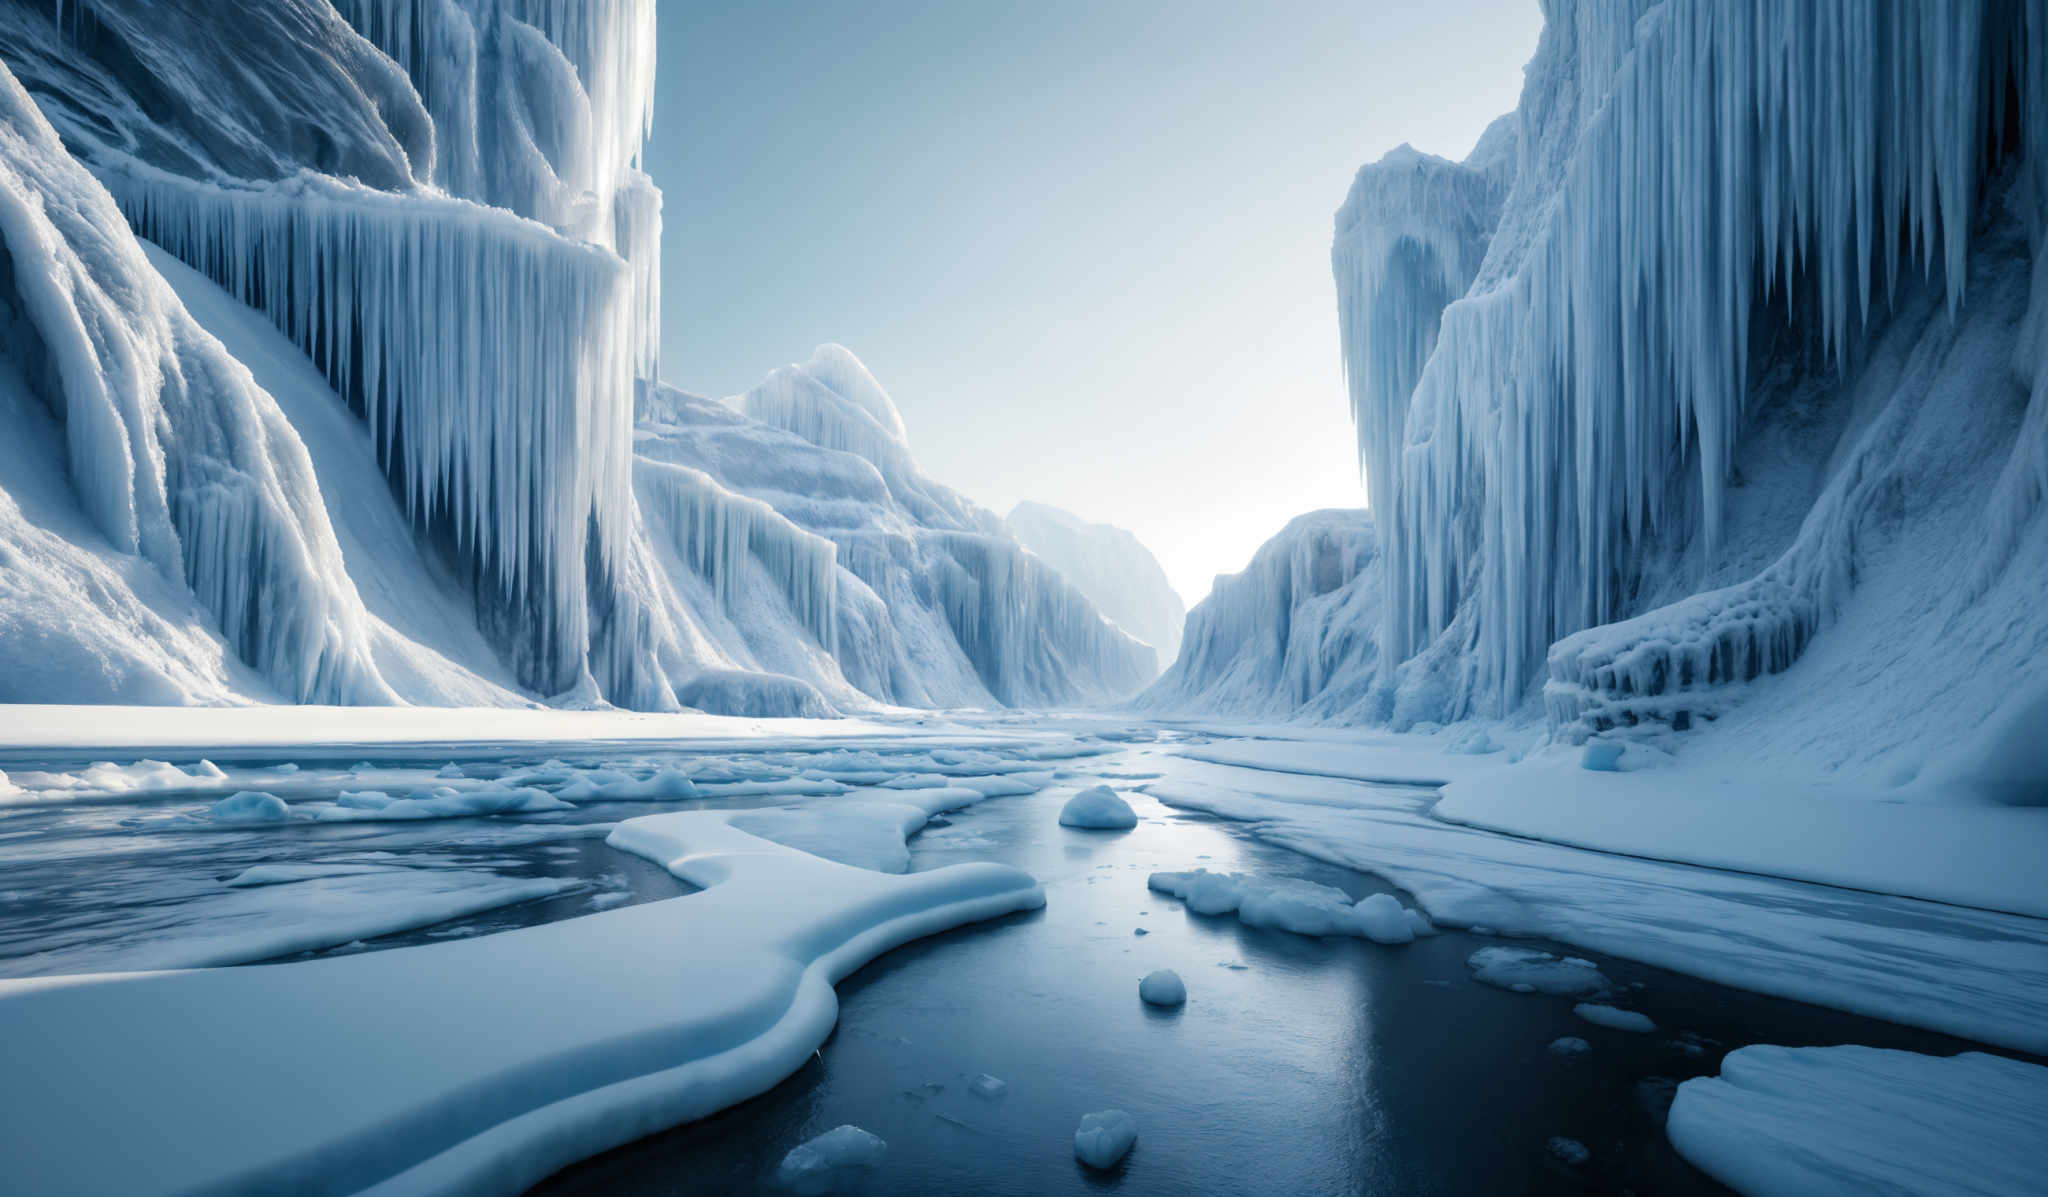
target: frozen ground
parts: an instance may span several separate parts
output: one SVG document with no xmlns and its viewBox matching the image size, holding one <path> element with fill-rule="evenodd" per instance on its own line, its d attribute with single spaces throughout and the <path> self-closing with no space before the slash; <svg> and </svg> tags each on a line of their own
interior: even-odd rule
<svg viewBox="0 0 2048 1197">
<path fill-rule="evenodd" d="M 456 712 L 310 711 L 142 712 L 121 746 L 29 748 L 34 729 L 76 723 L 74 712 L 26 710 L 1 758 L 0 843 L 9 860 L 0 931 L 1 1045 L 17 1064 L 0 1084 L 9 1156 L 40 1184 L 135 1189 L 281 1184 L 319 1168 L 342 1189 L 461 1181 L 499 1189 L 764 1090 L 800 1067 L 834 1024 L 831 982 L 905 938 L 1032 905 L 1041 879 L 1079 909 L 1053 920 L 1045 958 L 1079 959 L 1077 936 L 1128 956 L 1127 974 L 1103 979 L 1105 1010 L 1140 1010 L 1138 979 L 1167 964 L 1187 978 L 1186 1020 L 1301 1001 L 1289 953 L 1353 953 L 1411 979 L 1302 1011 L 1304 1042 L 1323 1042 L 1361 1012 L 1422 984 L 1494 994 L 1534 1061 L 1579 1059 L 1547 1045 L 1583 1038 L 1600 1068 L 1657 1057 L 1655 1077 L 1710 1072 L 1718 1053 L 1689 1038 L 1711 1027 L 1771 1041 L 1839 1042 L 1801 1022 L 1817 1018 L 1849 1041 L 1935 1049 L 1954 1042 L 1730 996 L 1673 1001 L 1692 981 L 1652 981 L 1629 961 L 2037 1054 L 2048 1048 L 2048 922 L 2011 914 L 1510 837 L 1433 816 L 1431 790 L 1357 780 L 1377 774 L 1485 785 L 1509 752 L 1445 754 L 1432 739 L 1283 739 L 1269 729 L 1163 727 L 1059 716 L 812 723 L 537 711 L 490 714 L 526 740 L 462 741 L 477 726 Z M 1117 1091 L 1032 1096 L 1031 1057 L 1099 1052 L 1124 1012 L 1072 1025 L 1080 978 L 1030 955 L 1024 990 L 1067 1012 L 1068 1029 L 966 1071 L 1004 1078 L 1007 1108 L 1042 1110 L 1055 1150 L 1086 1111 L 1131 1107 L 1147 1130 L 1126 1168 L 1211 1148 L 1181 1135 L 1170 1099 Z M 1651 1132 L 1559 1123 L 1528 1127 L 1529 1168 L 1602 1169 L 1616 1144 Z M 918 1154 L 954 1149 L 849 1108 L 764 1152 L 768 1168 L 807 1136 L 853 1121 L 892 1142 L 884 1168 L 931 1176 Z M 1096 783 L 1129 796 L 1139 826 L 1113 835 L 1059 827 L 1061 806 Z M 1147 891 L 1146 877 L 1208 870 L 1236 899 L 1215 907 Z M 1240 959 L 1190 957 L 1173 928 L 1181 922 L 1242 937 Z M 132 1156 L 85 1150 L 78 1127 L 146 1126 Z M 214 805 L 242 791 L 276 796 L 283 819 L 222 819 Z M 367 791 L 449 817 L 357 821 Z M 282 1063 L 334 1077 L 322 1087 L 259 1083 Z M 1550 961 L 1587 979 L 1556 992 L 1529 979 Z M 263 960 L 273 967 L 137 974 L 115 971 Z M 1335 1077 L 1277 1099 L 1279 1109 L 1328 1098 Z M 1096 1086 L 1116 1090 L 1147 1067 L 1134 1056 Z M 1559 1162 L 1551 1137 L 1585 1145 L 1592 1163 Z M 1386 879 L 1406 894 L 1361 890 L 1354 869 Z M 1270 1053 L 1272 1042 L 1243 1030 L 1244 1049 Z M 1528 1185 L 1513 1169 L 1487 1183 Z"/>
</svg>

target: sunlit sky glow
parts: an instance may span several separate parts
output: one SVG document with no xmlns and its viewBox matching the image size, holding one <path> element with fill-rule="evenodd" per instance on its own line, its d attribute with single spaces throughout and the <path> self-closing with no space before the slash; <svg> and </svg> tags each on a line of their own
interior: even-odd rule
<svg viewBox="0 0 2048 1197">
<path fill-rule="evenodd" d="M 1358 166 L 1400 143 L 1461 159 L 1490 120 L 1513 106 L 1541 24 L 1535 0 L 1305 0 L 1267 5 L 1219 0 L 905 0 L 708 5 L 669 0 L 661 6 L 660 84 L 648 169 L 665 192 L 664 377 L 691 392 L 732 395 L 826 340 L 858 353 L 900 405 L 916 455 L 932 475 L 1001 513 L 1027 497 L 1134 530 L 1190 605 L 1297 513 L 1364 502 L 1341 379 L 1328 251 L 1332 216 Z"/>
</svg>

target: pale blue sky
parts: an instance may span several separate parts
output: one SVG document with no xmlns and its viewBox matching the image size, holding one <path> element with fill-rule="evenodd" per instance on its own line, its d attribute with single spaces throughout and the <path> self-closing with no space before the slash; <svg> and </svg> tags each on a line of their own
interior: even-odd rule
<svg viewBox="0 0 2048 1197">
<path fill-rule="evenodd" d="M 1541 23 L 1535 0 L 1281 0 L 1268 4 L 1206 0 L 855 0 L 712 4 L 662 3 L 658 103 L 647 168 L 665 192 L 664 375 L 698 393 L 733 394 L 828 339 L 851 347 L 899 403 L 917 456 L 932 475 L 1000 512 L 1029 497 L 1134 530 L 1191 604 L 1296 513 L 1364 502 L 1342 387 L 1328 256 L 1332 216 L 1358 166 L 1400 143 L 1461 158 L 1491 119 L 1514 105 Z"/>
</svg>

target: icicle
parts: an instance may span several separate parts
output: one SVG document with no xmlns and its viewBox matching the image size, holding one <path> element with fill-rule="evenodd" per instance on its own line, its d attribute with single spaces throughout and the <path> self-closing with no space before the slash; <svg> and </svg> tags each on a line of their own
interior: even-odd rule
<svg viewBox="0 0 2048 1197">
<path fill-rule="evenodd" d="M 593 525 L 605 569 L 629 536 L 630 400 L 637 339 L 624 263 L 604 249 L 569 242 L 528 221 L 458 200 L 393 195 L 308 174 L 264 189 L 203 184 L 132 163 L 101 170 L 134 227 L 272 319 L 359 409 L 409 512 L 426 528 L 446 530 L 458 552 L 476 565 L 479 597 L 501 604 L 522 680 L 545 694 L 566 688 L 580 669 L 588 632 L 585 555 Z"/>
<path fill-rule="evenodd" d="M 193 320 L 144 255 L 109 194 L 69 154 L 11 73 L 0 67 L 0 244 L 27 329 L 17 350 L 49 363 L 44 399 L 67 425 L 70 475 L 82 506 L 115 549 L 143 556 L 171 580 L 185 582 L 214 617 L 232 650 L 291 700 L 328 703 L 394 702 L 369 655 L 365 611 L 346 573 L 305 450 L 269 395 Z"/>
</svg>

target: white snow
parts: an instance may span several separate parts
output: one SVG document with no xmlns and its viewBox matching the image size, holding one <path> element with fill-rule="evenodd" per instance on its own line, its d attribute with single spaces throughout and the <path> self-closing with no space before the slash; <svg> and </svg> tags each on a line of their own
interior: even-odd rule
<svg viewBox="0 0 2048 1197">
<path fill-rule="evenodd" d="M 887 1152 L 887 1143 L 872 1133 L 851 1125 L 842 1125 L 794 1147 L 784 1158 L 777 1170 L 776 1180 L 779 1185 L 793 1193 L 808 1197 L 842 1191 L 855 1185 L 883 1162 Z"/>
<path fill-rule="evenodd" d="M 1091 1168 L 1103 1170 L 1113 1167 L 1128 1154 L 1137 1137 L 1137 1125 L 1133 1116 L 1123 1110 L 1112 1109 L 1084 1115 L 1074 1135 L 1074 1149 L 1076 1157 Z"/>
<path fill-rule="evenodd" d="M 1176 971 L 1169 969 L 1161 969 L 1148 974 L 1140 981 L 1139 992 L 1140 999 L 1151 1006 L 1174 1007 L 1184 1005 L 1187 999 L 1186 985 Z"/>
<path fill-rule="evenodd" d="M 1625 1010 L 1607 1004 L 1582 1002 L 1574 1005 L 1574 1012 L 1578 1017 L 1596 1025 L 1611 1029 L 1636 1033 L 1650 1033 L 1657 1029 L 1654 1021 L 1639 1012 Z"/>
<path fill-rule="evenodd" d="M 2030 1051 L 2048 1051 L 2048 925 L 2039 919 L 1754 875 L 1578 849 L 1459 826 L 1430 817 L 1430 794 L 1316 775 L 1300 770 L 1336 768 L 1372 776 L 1375 750 L 1277 741 L 1179 750 L 1165 778 L 1144 788 L 1165 804 L 1244 821 L 1258 838 L 1331 863 L 1375 874 L 1411 894 L 1435 922 L 1540 937 L 1740 987 Z M 1190 759 L 1193 754 L 1267 760 L 1284 769 L 1293 751 L 1303 759 L 1293 772 L 1271 772 Z M 1421 766 L 1397 737 L 1389 757 L 1390 773 Z M 1447 768 L 1477 766 L 1491 757 L 1442 756 Z M 1575 769 L 1574 776 L 1593 782 L 1607 777 Z M 1613 775 L 1620 781 L 1656 775 L 1651 773 Z"/>
<path fill-rule="evenodd" d="M 1506 946 L 1477 949 L 1468 959 L 1468 967 L 1473 971 L 1474 979 L 1490 985 L 1522 992 L 1540 992 L 1554 994 L 1585 994 L 1607 989 L 1609 981 L 1593 963 L 1580 958 L 1564 957 L 1538 949 Z"/>
<path fill-rule="evenodd" d="M 1138 821 L 1135 813 L 1124 799 L 1108 786 L 1094 786 L 1079 792 L 1062 807 L 1058 819 L 1059 825 L 1082 829 L 1123 830 L 1135 827 Z"/>
<path fill-rule="evenodd" d="M 2009 1194 L 2037 1191 L 2048 1167 L 2048 1067 L 1979 1053 L 1942 1057 L 1856 1046 L 1795 1048 L 1761 1045 L 1741 1048 L 1723 1058 L 1720 1076 L 1695 1078 L 1680 1085 L 1667 1122 L 1667 1135 L 1680 1154 L 1716 1179 L 1748 1197 L 1886 1193 Z"/>
</svg>

